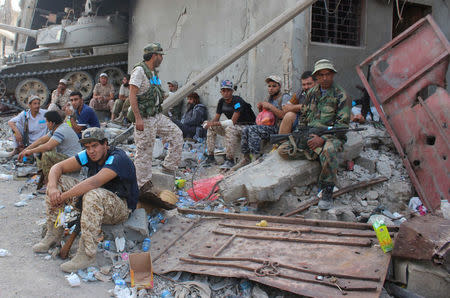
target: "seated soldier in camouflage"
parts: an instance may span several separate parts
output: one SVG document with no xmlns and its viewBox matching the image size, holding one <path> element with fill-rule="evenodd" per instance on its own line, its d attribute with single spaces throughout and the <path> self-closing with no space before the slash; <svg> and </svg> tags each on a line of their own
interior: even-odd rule
<svg viewBox="0 0 450 298">
<path fill-rule="evenodd" d="M 332 63 L 329 60 L 323 59 L 316 62 L 313 74 L 317 79 L 318 84 L 311 89 L 306 96 L 299 121 L 299 126 L 320 127 L 333 127 L 337 128 L 341 127 L 348 128 L 350 117 L 350 101 L 345 91 L 334 82 L 334 76 L 337 71 Z M 338 166 L 337 153 L 342 150 L 343 145 L 346 141 L 345 135 L 340 136 L 336 135 L 323 135 L 320 137 L 316 135 L 311 135 L 307 143 L 308 148 L 297 148 L 292 145 L 290 141 L 284 143 L 279 147 L 278 151 L 281 157 L 285 159 L 301 159 L 305 158 L 311 160 L 319 159 L 322 167 L 318 182 L 320 190 L 322 188 L 322 197 L 319 203 L 319 209 L 326 210 L 332 208 L 333 204 L 332 196 L 334 187 L 336 180 Z"/>
<path fill-rule="evenodd" d="M 128 110 L 130 106 L 129 97 L 129 93 L 130 91 L 129 86 L 130 74 L 129 76 L 128 74 L 123 77 L 122 84 L 120 87 L 119 92 L 119 98 L 115 100 L 113 108 L 113 111 L 111 115 L 111 121 L 113 121 L 117 123 L 122 123 L 127 116 Z"/>
<path fill-rule="evenodd" d="M 99 78 L 99 82 L 95 86 L 93 92 L 93 96 L 90 101 L 89 106 L 95 110 L 102 111 L 107 111 L 112 112 L 114 103 L 114 95 L 115 91 L 113 85 L 108 82 L 108 75 L 105 73 L 101 73 Z"/>
<path fill-rule="evenodd" d="M 81 230 L 80 239 L 75 257 L 60 266 L 64 272 L 75 272 L 90 266 L 96 263 L 97 246 L 101 232 L 101 224 L 119 224 L 126 221 L 131 211 L 136 208 L 139 190 L 137 184 L 135 167 L 124 151 L 109 146 L 103 130 L 96 127 L 85 129 L 79 142 L 85 146 L 84 150 L 52 167 L 49 174 L 46 199 L 47 215 L 47 231 L 45 237 L 37 244 L 33 246 L 33 251 L 39 253 L 47 253 L 50 247 L 60 242 L 64 231 L 64 227 L 55 225 L 59 210 L 64 210 L 65 203 L 77 207 L 77 201 L 82 200 L 81 215 Z M 80 182 L 76 179 L 63 174 L 78 171 L 85 166 L 88 170 L 88 178 Z"/>
</svg>

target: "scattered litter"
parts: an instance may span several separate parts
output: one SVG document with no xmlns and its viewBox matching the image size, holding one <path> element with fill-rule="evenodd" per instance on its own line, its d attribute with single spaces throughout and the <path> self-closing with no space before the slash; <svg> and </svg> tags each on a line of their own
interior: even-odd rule
<svg viewBox="0 0 450 298">
<path fill-rule="evenodd" d="M 116 237 L 115 239 L 116 251 L 119 252 L 123 252 L 125 248 L 125 242 L 126 242 L 124 237 Z"/>
<path fill-rule="evenodd" d="M 0 257 L 11 256 L 11 255 L 8 250 L 4 249 L 0 249 Z"/>
<path fill-rule="evenodd" d="M 49 260 L 53 257 L 50 255 L 46 255 L 44 258 L 44 260 Z"/>
<path fill-rule="evenodd" d="M 390 251 L 393 249 L 393 245 L 392 240 L 389 234 L 389 232 L 386 226 L 382 220 L 378 221 L 373 222 L 373 227 L 375 231 L 378 240 L 382 249 L 385 253 Z"/>
<path fill-rule="evenodd" d="M 260 222 L 256 224 L 256 226 L 261 227 L 267 227 L 268 224 L 266 220 L 261 220 Z"/>
<path fill-rule="evenodd" d="M 81 279 L 86 282 L 91 281 L 97 281 L 96 276 L 95 278 L 95 273 L 100 271 L 97 268 L 93 267 L 88 267 L 87 269 L 83 270 L 81 270 L 81 269 L 77 271 L 78 274 Z"/>
<path fill-rule="evenodd" d="M 6 181 L 13 180 L 13 175 L 4 174 L 0 174 L 0 181 Z"/>
<path fill-rule="evenodd" d="M 20 177 L 25 177 L 27 176 L 36 174 L 38 172 L 38 168 L 34 166 L 23 166 L 25 167 L 21 167 L 17 168 L 17 176 Z"/>
<path fill-rule="evenodd" d="M 160 298 L 173 298 L 173 297 L 172 293 L 169 290 L 165 289 L 167 290 L 163 290 L 161 293 Z M 183 297 L 185 297 L 184 295 Z"/>
<path fill-rule="evenodd" d="M 427 211 L 427 209 L 422 203 L 419 197 L 412 197 L 409 202 L 408 206 L 411 211 L 415 212 L 420 214 L 421 216 L 426 215 Z"/>
<path fill-rule="evenodd" d="M 188 281 L 179 284 L 175 286 L 175 290 L 174 291 L 175 297 L 179 298 L 198 297 L 203 298 L 207 298 L 211 297 L 211 290 L 208 284 L 202 283 L 203 282 L 192 281 Z M 163 297 L 162 293 L 160 297 Z M 163 296 L 166 297 L 171 297 L 169 296 Z"/>
<path fill-rule="evenodd" d="M 98 280 L 102 281 L 103 282 L 107 282 L 111 281 L 111 276 L 106 275 L 99 271 L 95 271 L 97 272 L 94 272 L 94 277 Z"/>
<path fill-rule="evenodd" d="M 136 288 L 131 288 L 131 289 L 127 287 L 115 286 L 115 288 L 113 289 L 111 294 L 115 297 L 118 298 L 131 298 L 136 297 Z"/>
<path fill-rule="evenodd" d="M 6 207 L 4 205 L 0 205 L 0 209 L 2 209 Z"/>
<path fill-rule="evenodd" d="M 71 287 L 77 287 L 81 285 L 81 281 L 77 274 L 76 273 L 72 273 L 69 275 L 64 276 L 69 283 Z"/>
<path fill-rule="evenodd" d="M 19 202 L 14 203 L 14 206 L 18 207 L 22 207 L 27 205 L 27 203 L 23 201 L 19 201 Z"/>
</svg>

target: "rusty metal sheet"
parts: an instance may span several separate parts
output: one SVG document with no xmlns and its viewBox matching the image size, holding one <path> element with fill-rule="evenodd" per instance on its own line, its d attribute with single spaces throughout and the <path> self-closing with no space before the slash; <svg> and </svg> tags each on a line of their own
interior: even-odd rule
<svg viewBox="0 0 450 298">
<path fill-rule="evenodd" d="M 450 113 L 450 97 L 445 88 L 445 78 L 449 63 L 450 47 L 449 43 L 432 18 L 428 16 L 419 21 L 361 63 L 356 69 L 370 96 L 372 102 L 377 109 L 400 155 L 418 194 L 427 208 L 434 210 L 440 208 L 440 200 L 450 200 L 450 170 L 448 128 Z M 363 68 L 370 66 L 370 85 L 364 73 Z M 420 96 L 427 87 L 430 94 L 426 99 Z"/>
<path fill-rule="evenodd" d="M 312 221 L 307 224 L 283 222 L 287 218 L 267 216 L 253 216 L 259 220 L 228 218 L 236 214 L 209 212 L 210 216 L 199 219 L 190 219 L 178 216 L 168 218 L 166 224 L 152 236 L 151 256 L 155 273 L 160 274 L 176 271 L 186 271 L 192 273 L 226 277 L 246 278 L 267 285 L 308 297 L 334 297 L 342 294 L 338 286 L 350 297 L 379 297 L 390 260 L 390 254 L 384 254 L 379 246 L 374 233 L 368 225 L 365 229 L 352 228 L 328 227 L 333 222 L 325 221 Z M 256 223 L 265 218 L 268 222 L 268 228 L 257 227 Z M 323 280 L 316 279 L 318 275 L 324 276 Z M 277 223 L 279 218 L 283 223 Z"/>
<path fill-rule="evenodd" d="M 435 216 L 429 215 L 415 217 L 401 224 L 392 255 L 396 257 L 417 260 L 422 260 L 433 261 L 438 264 L 442 264 L 444 258 L 450 249 L 450 220 Z"/>
</svg>

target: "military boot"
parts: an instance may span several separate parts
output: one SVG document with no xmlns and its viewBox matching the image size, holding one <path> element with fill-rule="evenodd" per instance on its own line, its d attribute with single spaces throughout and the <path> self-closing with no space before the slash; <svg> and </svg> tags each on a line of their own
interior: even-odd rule
<svg viewBox="0 0 450 298">
<path fill-rule="evenodd" d="M 79 244 L 76 255 L 69 261 L 60 265 L 60 267 L 62 271 L 70 273 L 71 272 L 75 272 L 80 269 L 84 269 L 92 265 L 96 262 L 96 256 L 89 257 L 86 253 L 84 242 L 82 237 L 81 239 L 80 237 Z"/>
<path fill-rule="evenodd" d="M 323 187 L 322 194 L 322 196 L 318 204 L 319 209 L 324 210 L 328 210 L 332 208 L 333 206 L 333 193 L 334 185 L 330 184 Z"/>
<path fill-rule="evenodd" d="M 243 167 L 251 163 L 251 158 L 249 154 L 244 154 L 244 155 L 240 162 L 231 168 L 231 171 L 235 171 L 242 167 Z"/>
<path fill-rule="evenodd" d="M 53 223 L 49 222 L 47 222 L 47 231 L 44 238 L 38 243 L 33 246 L 33 251 L 37 253 L 45 253 L 54 245 L 60 242 L 62 238 L 62 236 L 64 229 L 61 227 L 55 228 Z"/>
</svg>

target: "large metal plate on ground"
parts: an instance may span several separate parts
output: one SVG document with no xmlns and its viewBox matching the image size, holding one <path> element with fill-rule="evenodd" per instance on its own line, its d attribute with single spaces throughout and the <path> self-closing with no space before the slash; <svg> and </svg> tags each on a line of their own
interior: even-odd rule
<svg viewBox="0 0 450 298">
<path fill-rule="evenodd" d="M 357 71 L 369 94 L 372 102 L 377 109 L 400 155 L 412 181 L 420 197 L 428 209 L 439 209 L 441 200 L 450 200 L 450 143 L 448 137 L 448 126 L 450 118 L 450 97 L 446 90 L 445 78 L 449 64 L 450 46 L 448 41 L 430 15 L 419 21 L 368 58 L 357 67 Z M 363 73 L 363 68 L 370 67 L 370 85 L 368 76 Z"/>
<path fill-rule="evenodd" d="M 192 273 L 226 277 L 246 278 L 264 284 L 301 295 L 312 297 L 333 297 L 342 295 L 340 288 L 350 297 L 379 297 L 390 260 L 390 254 L 384 254 L 378 244 L 373 231 L 368 229 L 337 228 L 296 224 L 293 218 L 291 223 L 276 223 L 276 217 L 261 217 L 268 219 L 268 227 L 257 228 L 258 220 L 247 220 L 205 217 L 201 219 L 190 219 L 183 217 L 171 217 L 152 237 L 151 253 L 154 270 L 158 275 L 174 271 L 186 271 Z M 316 221 L 317 225 L 321 225 L 321 221 Z"/>
</svg>

